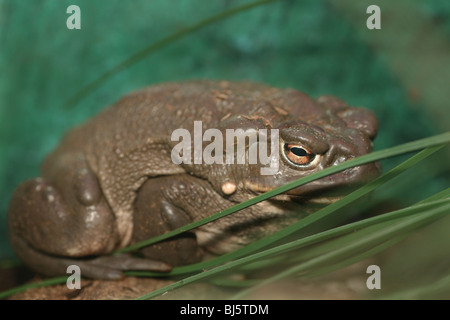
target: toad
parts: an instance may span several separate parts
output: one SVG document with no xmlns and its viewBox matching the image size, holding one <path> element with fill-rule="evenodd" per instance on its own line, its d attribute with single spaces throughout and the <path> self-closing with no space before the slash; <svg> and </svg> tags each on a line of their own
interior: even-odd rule
<svg viewBox="0 0 450 320">
<path fill-rule="evenodd" d="M 58 146 L 43 162 L 41 176 L 21 183 L 12 195 L 8 215 L 11 244 L 18 257 L 38 273 L 51 276 L 66 274 L 67 266 L 74 264 L 80 266 L 82 276 L 101 279 L 120 279 L 124 270 L 142 270 L 169 271 L 172 267 L 197 262 L 207 254 L 221 254 L 232 251 L 266 235 L 273 233 L 311 213 L 315 207 L 332 202 L 341 196 L 345 187 L 357 186 L 377 176 L 381 170 L 377 163 L 370 163 L 322 178 L 168 240 L 141 249 L 139 256 L 128 254 L 110 255 L 114 250 L 153 237 L 202 218 L 292 181 L 342 162 L 371 152 L 378 125 L 374 113 L 366 109 L 352 107 L 334 96 L 324 96 L 314 99 L 294 89 L 280 89 L 256 83 L 200 80 L 156 85 L 131 93 L 83 124 L 69 131 Z M 277 130 L 275 145 L 278 153 L 271 156 L 278 161 L 273 174 L 261 174 L 261 163 L 214 161 L 173 161 L 174 148 L 180 141 L 171 136 L 178 128 L 194 133 L 194 124 L 200 121 L 204 130 L 214 129 L 224 133 L 230 129 L 255 130 Z M 250 147 L 248 142 L 245 149 L 247 160 Z M 179 155 L 192 151 L 183 149 Z"/>
</svg>

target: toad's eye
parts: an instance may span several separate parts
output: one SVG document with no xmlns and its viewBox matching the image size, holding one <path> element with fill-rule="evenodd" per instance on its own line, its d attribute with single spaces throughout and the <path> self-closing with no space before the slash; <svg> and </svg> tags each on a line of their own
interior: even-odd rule
<svg viewBox="0 0 450 320">
<path fill-rule="evenodd" d="M 284 143 L 284 151 L 287 158 L 290 161 L 296 165 L 307 165 L 311 163 L 315 158 L 315 154 L 314 154 L 306 148 L 300 145 L 286 143 L 285 145 Z"/>
</svg>

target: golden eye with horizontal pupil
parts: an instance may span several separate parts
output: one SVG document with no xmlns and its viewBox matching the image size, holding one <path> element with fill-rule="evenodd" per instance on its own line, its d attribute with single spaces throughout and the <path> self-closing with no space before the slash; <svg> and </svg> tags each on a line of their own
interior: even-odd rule
<svg viewBox="0 0 450 320">
<path fill-rule="evenodd" d="M 287 142 L 284 146 L 284 149 L 286 157 L 293 163 L 297 165 L 306 165 L 310 163 L 314 160 L 315 156 L 315 154 L 314 154 L 306 148 L 300 145 L 292 144 L 287 144 Z"/>
</svg>

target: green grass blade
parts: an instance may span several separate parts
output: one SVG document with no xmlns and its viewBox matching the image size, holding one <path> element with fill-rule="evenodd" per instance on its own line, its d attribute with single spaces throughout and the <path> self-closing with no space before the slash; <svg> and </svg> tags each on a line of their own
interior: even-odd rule
<svg viewBox="0 0 450 320">
<path fill-rule="evenodd" d="M 378 178 L 342 199 L 320 210 L 312 215 L 281 231 L 267 238 L 271 238 L 272 242 L 280 239 L 296 231 L 306 224 L 304 221 L 308 219 L 312 219 L 322 212 L 323 217 L 333 212 L 338 208 L 341 208 L 352 201 L 364 195 L 389 180 L 408 169 L 437 151 L 441 149 L 441 145 L 435 147 L 427 148 Z M 238 259 L 249 252 L 255 251 L 268 245 L 266 239 L 257 241 L 243 248 L 211 260 L 198 264 L 174 269 L 175 274 L 179 271 L 188 273 L 216 266 L 222 263 L 226 263 L 227 268 L 231 268 L 233 263 L 238 262 L 228 262 L 234 259 Z M 184 279 L 182 283 L 178 283 L 173 284 L 142 297 L 144 299 L 154 297 L 167 291 L 172 290 L 182 285 L 196 281 L 203 278 L 201 275 L 208 276 L 208 272 L 213 272 L 210 269 L 200 274 Z M 380 220 L 389 218 L 390 214 L 386 214 L 372 219 Z M 331 232 L 322 234 L 322 237 L 332 237 L 336 235 Z M 365 223 L 372 223 L 367 219 L 360 222 L 360 227 Z M 216 272 L 221 272 L 221 266 L 212 269 Z M 412 209 L 424 209 L 418 205 Z M 306 245 L 308 239 L 302 239 Z M 360 189 L 365 189 L 365 192 L 360 193 Z M 439 193 L 444 195 L 445 191 Z M 336 229 L 332 232 L 335 232 L 340 229 Z M 352 228 L 356 227 L 353 223 Z M 257 255 L 252 257 L 256 259 Z M 318 221 L 314 219 L 312 222 Z M 439 198 L 445 198 L 444 196 Z"/>
<path fill-rule="evenodd" d="M 234 15 L 251 9 L 256 7 L 275 2 L 282 1 L 280 0 L 259 0 L 254 2 L 246 4 L 227 10 L 223 11 L 218 14 L 214 15 L 171 34 L 151 44 L 140 51 L 134 54 L 122 62 L 112 68 L 78 91 L 66 104 L 66 108 L 70 108 L 77 104 L 83 98 L 94 91 L 109 79 L 120 72 L 159 50 L 164 47 L 206 26 L 225 19 Z"/>
<path fill-rule="evenodd" d="M 146 276 L 166 276 L 190 273 L 209 268 L 216 267 L 211 269 L 184 279 L 180 281 L 142 297 L 144 299 L 154 297 L 165 292 L 195 281 L 203 279 L 217 273 L 222 272 L 249 262 L 263 258 L 271 254 L 278 254 L 281 252 L 280 248 L 271 249 L 261 252 L 256 253 L 249 257 L 241 258 L 251 252 L 257 251 L 301 229 L 307 225 L 314 223 L 326 217 L 335 211 L 367 193 L 406 170 L 437 151 L 442 148 L 439 144 L 448 143 L 450 139 L 450 133 L 449 133 L 413 142 L 400 146 L 400 151 L 393 148 L 380 151 L 370 158 L 364 156 L 366 162 L 379 160 L 385 157 L 394 156 L 405 152 L 409 152 L 426 147 L 431 146 L 412 157 L 387 173 L 381 176 L 370 183 L 331 205 L 324 208 L 312 215 L 285 229 L 265 239 L 257 241 L 250 245 L 236 251 L 205 262 L 184 267 L 175 268 L 173 273 L 166 274 L 156 273 L 145 273 Z M 321 236 L 320 241 L 336 235 L 331 233 L 321 233 L 321 234 L 301 239 L 302 243 L 295 243 L 296 246 L 311 244 L 317 242 L 319 238 L 313 238 Z M 12 289 L 0 294 L 2 298 L 10 295 L 13 289 L 15 293 L 22 291 L 25 288 L 32 288 L 32 283 L 31 287 L 25 286 Z M 436 199 L 444 201 L 449 192 L 448 190 L 435 195 Z M 355 165 L 363 164 L 362 160 L 358 158 L 350 161 Z M 51 281 L 61 281 L 61 278 L 53 278 L 44 283 L 51 283 Z M 429 201 L 421 205 L 436 205 L 437 201 L 431 202 Z M 389 217 L 387 213 L 381 217 L 375 217 L 378 219 L 385 219 Z M 332 232 L 336 232 L 340 229 L 333 229 Z M 361 223 L 368 223 L 364 219 Z M 417 209 L 413 207 L 412 210 Z"/>
<path fill-rule="evenodd" d="M 140 300 L 149 299 L 163 294 L 191 283 L 208 278 L 219 273 L 229 271 L 253 261 L 273 255 L 277 255 L 285 251 L 296 249 L 325 240 L 338 235 L 343 232 L 345 233 L 364 225 L 374 223 L 369 218 L 362 221 L 350 224 L 344 227 L 337 228 L 294 241 L 241 258 L 191 276 L 160 289 L 154 291 L 139 298 Z M 423 224 L 430 214 L 435 219 L 440 216 L 449 212 L 450 208 L 450 201 L 444 200 L 447 204 L 431 210 L 427 217 L 419 216 L 418 218 L 413 216 L 414 221 L 407 221 L 406 227 L 417 227 L 417 220 Z M 280 279 L 293 273 L 297 273 L 308 267 L 313 267 L 317 264 L 325 259 L 325 263 L 329 256 L 321 257 L 309 260 L 305 263 L 290 269 L 269 280 L 274 281 Z M 435 203 L 418 206 L 387 214 L 383 218 L 383 220 L 388 219 L 387 215 L 392 219 L 405 214 L 405 210 L 414 210 L 408 214 L 416 213 L 418 209 L 422 210 L 436 205 Z M 386 228 L 382 231 L 384 236 L 388 238 L 398 232 L 399 226 L 397 223 L 396 228 L 392 227 Z M 352 246 L 364 244 L 373 241 L 373 235 L 371 238 L 362 240 L 356 243 L 351 243 L 350 249 L 354 249 Z M 340 255 L 342 250 L 348 250 L 348 248 L 343 248 L 336 252 Z M 260 285 L 268 284 L 267 280 Z M 443 204 L 443 201 L 438 202 Z"/>
<path fill-rule="evenodd" d="M 419 202 L 417 203 L 420 204 L 428 203 L 433 201 L 442 200 L 450 198 L 450 188 L 446 188 L 448 189 L 443 190 L 440 192 L 431 196 L 430 197 Z"/>
<path fill-rule="evenodd" d="M 66 283 L 67 279 L 67 276 L 61 276 L 63 277 L 59 277 L 48 279 L 41 281 L 30 283 L 20 286 L 1 292 L 0 293 L 0 299 L 4 299 L 12 295 L 28 290 L 28 289 L 37 288 L 54 285 Z"/>
<path fill-rule="evenodd" d="M 370 232 L 384 229 L 387 226 L 396 223 L 396 220 L 405 218 L 422 213 L 425 211 L 441 207 L 450 203 L 450 196 L 449 198 L 426 201 L 403 209 L 366 219 L 356 222 L 331 229 L 320 233 L 320 244 L 318 238 L 311 237 L 309 243 L 305 243 L 300 247 L 296 245 L 297 249 L 314 244 L 319 244 L 318 246 L 314 246 L 311 248 L 302 249 L 302 251 L 294 254 L 290 260 L 295 261 L 307 260 L 326 253 L 331 250 L 338 249 L 343 246 L 349 241 L 342 236 L 349 235 L 350 238 L 359 238 L 361 233 L 361 229 L 364 229 L 364 232 Z M 397 238 L 397 242 L 406 237 L 410 234 L 402 234 Z M 445 191 L 448 193 L 450 188 Z M 285 249 L 289 249 L 288 245 Z"/>
<path fill-rule="evenodd" d="M 368 249 L 363 251 L 362 253 L 356 254 L 348 258 L 341 261 L 318 268 L 313 271 L 308 272 L 303 278 L 312 278 L 338 270 L 339 270 L 371 257 L 389 248 L 403 240 L 411 235 L 411 233 L 405 233 L 400 235 L 392 237 L 392 238 L 380 244 Z"/>
<path fill-rule="evenodd" d="M 193 282 L 205 279 L 219 273 L 231 270 L 235 268 L 263 258 L 282 253 L 293 249 L 297 249 L 326 240 L 330 239 L 343 234 L 351 233 L 355 230 L 370 226 L 376 223 L 384 223 L 394 219 L 416 215 L 425 210 L 439 210 L 438 212 L 432 211 L 435 216 L 449 213 L 450 207 L 450 199 L 441 199 L 424 204 L 420 204 L 372 218 L 367 219 L 350 224 L 297 240 L 279 246 L 255 253 L 249 256 L 244 257 L 213 268 L 183 279 L 183 280 L 162 288 L 141 297 L 139 299 L 149 299 Z M 391 229 L 384 228 L 384 232 Z"/>
<path fill-rule="evenodd" d="M 436 146 L 427 149 L 412 157 L 398 166 L 340 200 L 324 208 L 288 227 L 276 233 L 230 253 L 220 256 L 210 260 L 199 263 L 181 267 L 175 268 L 171 271 L 169 275 L 176 275 L 190 273 L 213 267 L 219 264 L 244 256 L 268 246 L 290 235 L 307 226 L 317 222 L 325 218 L 333 212 L 368 194 L 380 185 L 398 175 L 427 157 L 436 152 L 442 147 Z M 149 276 L 160 276 L 163 274 L 153 273 L 137 273 L 135 272 L 129 275 L 141 276 L 146 274 Z"/>
<path fill-rule="evenodd" d="M 368 249 L 378 246 L 384 242 L 394 238 L 400 233 L 407 232 L 430 223 L 450 212 L 450 204 L 428 211 L 424 214 L 413 216 L 393 224 L 389 223 L 382 226 L 373 226 L 376 232 L 367 232 L 364 236 L 360 236 L 352 234 L 346 238 L 347 245 L 332 249 L 327 253 L 290 268 L 268 279 L 261 282 L 256 286 L 242 291 L 233 297 L 235 299 L 240 299 L 250 292 L 250 291 L 274 282 L 281 279 L 319 267 L 332 263 L 343 258 L 351 257 Z"/>
<path fill-rule="evenodd" d="M 330 167 L 318 172 L 292 182 L 255 197 L 245 202 L 241 203 L 203 219 L 171 231 L 156 237 L 146 240 L 116 251 L 115 253 L 129 252 L 153 244 L 180 234 L 211 222 L 270 198 L 310 182 L 352 167 L 375 161 L 426 148 L 435 146 L 439 149 L 443 146 L 439 146 L 450 142 L 450 132 L 442 134 L 393 147 L 368 154 L 342 163 L 336 166 Z"/>
</svg>

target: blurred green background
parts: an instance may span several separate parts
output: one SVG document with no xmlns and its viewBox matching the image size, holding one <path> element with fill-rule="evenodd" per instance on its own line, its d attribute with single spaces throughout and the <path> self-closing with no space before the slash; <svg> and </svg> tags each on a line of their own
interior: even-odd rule
<svg viewBox="0 0 450 320">
<path fill-rule="evenodd" d="M 9 199 L 15 187 L 24 179 L 39 176 L 39 165 L 47 153 L 54 148 L 65 131 L 96 113 L 128 92 L 154 83 L 199 78 L 252 80 L 280 87 L 293 87 L 316 97 L 323 94 L 333 94 L 356 106 L 363 106 L 374 110 L 380 121 L 379 134 L 375 144 L 376 150 L 446 131 L 450 128 L 449 106 L 450 96 L 450 0 L 421 1 L 417 0 L 375 1 L 381 7 L 381 30 L 366 29 L 367 8 L 373 1 L 349 0 L 286 0 L 264 5 L 215 23 L 174 42 L 116 75 L 71 108 L 65 107 L 68 99 L 84 86 L 147 45 L 210 16 L 251 1 L 219 0 L 158 0 L 104 1 L 0 0 L 0 258 L 12 257 L 7 238 L 6 215 Z M 448 153 L 440 153 L 434 160 L 432 169 L 429 165 L 417 170 L 424 175 L 398 182 L 410 189 L 401 193 L 394 201 L 414 203 L 449 186 Z M 67 6 L 75 4 L 81 7 L 81 30 L 67 30 Z M 437 241 L 449 241 L 448 234 L 444 231 Z M 399 161 L 390 160 L 383 163 L 387 169 Z"/>
</svg>

